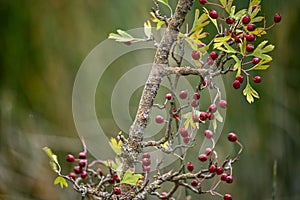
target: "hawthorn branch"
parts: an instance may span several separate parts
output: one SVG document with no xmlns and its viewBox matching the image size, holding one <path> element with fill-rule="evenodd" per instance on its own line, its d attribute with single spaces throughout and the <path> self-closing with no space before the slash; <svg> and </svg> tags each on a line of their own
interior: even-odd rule
<svg viewBox="0 0 300 200">
<path fill-rule="evenodd" d="M 190 9 L 193 3 L 193 0 L 179 0 L 173 16 L 168 20 L 167 27 L 163 37 L 157 49 L 154 61 L 152 68 L 145 85 L 140 101 L 134 122 L 131 126 L 129 132 L 129 146 L 133 152 L 129 155 L 125 157 L 123 165 L 123 170 L 127 171 L 126 170 L 131 167 L 134 167 L 134 161 L 141 150 L 141 142 L 143 141 L 143 137 L 144 131 L 147 125 L 150 118 L 151 109 L 155 98 L 162 80 L 164 76 L 163 70 L 168 68 L 168 59 L 172 45 L 176 42 L 180 27 L 182 26 L 185 19 L 186 15 Z M 124 154 L 128 154 L 126 151 Z"/>
</svg>

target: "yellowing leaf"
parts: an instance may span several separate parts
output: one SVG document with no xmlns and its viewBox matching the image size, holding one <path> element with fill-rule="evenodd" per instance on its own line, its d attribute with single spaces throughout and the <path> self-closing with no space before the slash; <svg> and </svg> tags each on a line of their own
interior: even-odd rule
<svg viewBox="0 0 300 200">
<path fill-rule="evenodd" d="M 144 23 L 144 32 L 147 37 L 150 38 L 152 33 L 151 30 L 151 24 L 149 20 L 146 20 L 148 21 Z"/>
<path fill-rule="evenodd" d="M 160 20 L 156 17 L 154 12 L 150 12 L 150 13 L 152 16 L 154 18 L 151 20 L 155 23 L 157 23 L 157 25 L 156 29 L 158 30 L 162 27 L 161 26 L 165 24 L 165 22 L 161 20 Z"/>
<path fill-rule="evenodd" d="M 184 126 L 187 130 L 190 127 L 194 129 L 195 128 L 199 129 L 199 124 L 198 122 L 194 122 L 193 117 L 193 112 L 189 112 L 183 115 L 182 116 L 183 119 L 187 119 L 184 122 Z M 201 111 L 194 111 L 196 112 L 195 115 L 199 116 L 200 112 Z"/>
<path fill-rule="evenodd" d="M 103 163 L 108 167 L 110 167 L 116 171 L 122 171 L 122 164 L 121 160 L 117 157 L 116 156 L 115 161 L 111 160 L 108 160 Z"/>
<path fill-rule="evenodd" d="M 126 171 L 120 183 L 120 184 L 124 184 L 135 185 L 135 186 L 139 184 L 139 180 L 144 178 L 143 177 L 141 174 L 136 174 L 129 171 Z"/>
<path fill-rule="evenodd" d="M 231 35 L 229 35 L 222 37 L 218 37 L 214 39 L 214 49 L 217 48 L 221 47 L 225 42 L 226 44 L 228 40 L 229 41 L 231 39 Z"/>
<path fill-rule="evenodd" d="M 192 29 L 191 29 L 192 31 L 191 32 L 197 31 L 197 30 L 201 29 L 209 24 L 211 22 L 207 19 L 209 18 L 207 13 L 203 13 L 200 17 L 200 13 L 199 9 L 196 9 L 195 11 L 195 15 Z"/>
<path fill-rule="evenodd" d="M 241 73 L 241 60 L 235 55 L 230 56 L 235 60 L 236 63 L 235 64 L 233 67 L 233 70 L 236 71 L 237 71 L 236 76 L 236 77 L 240 75 Z"/>
<path fill-rule="evenodd" d="M 251 0 L 250 3 L 251 8 L 252 6 L 256 6 L 260 5 L 261 1 L 262 0 Z"/>
<path fill-rule="evenodd" d="M 50 165 L 53 171 L 57 173 L 60 173 L 61 169 L 61 168 L 58 161 L 57 156 L 53 153 L 51 149 L 47 147 L 44 147 L 43 149 L 46 154 L 47 154 L 50 159 Z"/>
<path fill-rule="evenodd" d="M 253 103 L 254 102 L 254 98 L 259 98 L 259 94 L 253 89 L 249 83 L 250 82 L 248 82 L 244 90 L 243 89 L 243 94 L 245 95 L 247 100 L 249 103 Z"/>
<path fill-rule="evenodd" d="M 60 184 L 61 189 L 62 188 L 66 187 L 67 189 L 68 185 L 68 184 L 65 178 L 58 176 L 60 177 L 57 177 L 54 181 L 54 183 L 55 185 Z"/>
<path fill-rule="evenodd" d="M 115 138 L 111 138 L 110 141 L 110 143 L 109 143 L 112 149 L 116 154 L 120 154 L 122 152 L 121 148 L 122 146 L 122 142 L 121 140 L 117 141 Z"/>
</svg>

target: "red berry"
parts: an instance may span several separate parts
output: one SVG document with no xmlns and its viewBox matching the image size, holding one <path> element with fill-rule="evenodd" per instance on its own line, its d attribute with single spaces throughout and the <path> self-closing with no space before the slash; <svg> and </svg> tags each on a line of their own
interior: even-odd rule
<svg viewBox="0 0 300 200">
<path fill-rule="evenodd" d="M 188 95 L 188 92 L 186 91 L 181 91 L 179 95 L 180 98 L 182 99 L 186 99 Z"/>
<path fill-rule="evenodd" d="M 212 113 L 208 113 L 208 119 L 210 120 L 214 119 L 214 114 Z"/>
<path fill-rule="evenodd" d="M 164 117 L 160 115 L 157 115 L 155 119 L 156 123 L 163 123 L 164 121 Z"/>
<path fill-rule="evenodd" d="M 148 158 L 143 158 L 142 161 L 142 165 L 145 166 L 149 166 L 151 164 L 151 160 Z"/>
<path fill-rule="evenodd" d="M 217 110 L 217 106 L 215 104 L 211 104 L 208 108 L 209 112 L 215 113 Z"/>
<path fill-rule="evenodd" d="M 250 16 L 247 15 L 242 18 L 242 22 L 244 25 L 248 24 L 251 20 Z"/>
<path fill-rule="evenodd" d="M 243 41 L 244 36 L 242 35 L 237 35 L 234 37 L 234 41 L 237 43 L 241 43 L 242 39 Z"/>
<path fill-rule="evenodd" d="M 243 83 L 244 79 L 244 76 L 242 75 L 240 75 L 236 77 L 236 81 L 237 80 L 241 83 Z"/>
<path fill-rule="evenodd" d="M 222 108 L 226 108 L 227 106 L 227 101 L 225 100 L 220 100 L 219 102 L 219 106 Z"/>
<path fill-rule="evenodd" d="M 210 130 L 205 130 L 204 133 L 205 137 L 209 138 L 209 139 L 213 137 L 214 133 Z"/>
<path fill-rule="evenodd" d="M 193 121 L 195 122 L 199 122 L 199 116 L 197 115 L 193 115 Z"/>
<path fill-rule="evenodd" d="M 228 174 L 227 173 L 223 173 L 221 176 L 221 180 L 224 181 L 228 180 L 227 179 Z"/>
<path fill-rule="evenodd" d="M 192 58 L 195 60 L 199 60 L 200 58 L 200 53 L 197 51 L 193 51 L 192 54 Z"/>
<path fill-rule="evenodd" d="M 240 88 L 240 84 L 241 84 L 239 80 L 235 80 L 233 83 L 233 87 L 236 89 L 239 89 Z"/>
<path fill-rule="evenodd" d="M 84 167 L 86 166 L 87 162 L 87 160 L 83 159 L 82 159 L 78 161 L 78 165 L 83 168 Z"/>
<path fill-rule="evenodd" d="M 170 94 L 169 92 L 168 95 L 167 93 L 165 97 L 167 100 L 171 100 L 172 96 L 171 92 Z"/>
<path fill-rule="evenodd" d="M 204 121 L 208 118 L 208 114 L 205 112 L 200 112 L 200 115 L 199 116 L 200 120 Z"/>
<path fill-rule="evenodd" d="M 209 168 L 209 172 L 212 173 L 216 172 L 217 167 L 215 165 L 211 165 Z"/>
<path fill-rule="evenodd" d="M 200 94 L 198 93 L 194 93 L 193 95 L 193 99 L 197 100 L 200 99 Z"/>
<path fill-rule="evenodd" d="M 196 180 L 193 180 L 191 183 L 192 186 L 197 187 L 199 184 L 200 183 Z"/>
<path fill-rule="evenodd" d="M 237 135 L 234 133 L 229 133 L 227 138 L 229 138 L 227 139 L 231 142 L 235 142 L 237 139 Z"/>
<path fill-rule="evenodd" d="M 204 43 L 200 43 L 202 44 L 198 44 L 197 47 L 200 48 L 205 47 L 207 45 Z"/>
<path fill-rule="evenodd" d="M 255 40 L 256 38 L 257 37 L 253 34 L 248 34 L 246 35 L 245 36 L 246 40 L 249 42 L 251 42 Z"/>
<path fill-rule="evenodd" d="M 217 52 L 213 51 L 209 54 L 209 55 L 212 60 L 214 60 L 218 58 L 218 56 Z"/>
<path fill-rule="evenodd" d="M 98 169 L 98 172 L 100 176 L 103 176 L 104 174 L 102 170 L 100 169 Z"/>
<path fill-rule="evenodd" d="M 78 158 L 81 159 L 86 159 L 86 152 L 81 152 L 78 154 Z"/>
<path fill-rule="evenodd" d="M 253 79 L 254 82 L 256 83 L 260 83 L 262 80 L 263 79 L 259 76 L 255 76 Z"/>
<path fill-rule="evenodd" d="M 218 175 L 222 174 L 224 172 L 224 168 L 220 167 L 217 167 L 216 172 Z"/>
<path fill-rule="evenodd" d="M 86 171 L 82 171 L 81 176 L 82 179 L 86 179 L 88 177 L 88 173 Z"/>
<path fill-rule="evenodd" d="M 192 137 L 188 136 L 183 138 L 184 143 L 188 144 L 190 142 L 191 138 Z"/>
<path fill-rule="evenodd" d="M 122 180 L 118 177 L 115 179 L 116 183 L 120 183 L 121 181 Z"/>
<path fill-rule="evenodd" d="M 188 136 L 188 132 L 186 128 L 181 128 L 179 132 L 182 137 L 187 137 Z"/>
<path fill-rule="evenodd" d="M 121 194 L 121 190 L 120 187 L 114 187 L 113 189 L 113 193 L 117 195 L 120 195 Z"/>
<path fill-rule="evenodd" d="M 229 18 L 226 18 L 226 23 L 229 24 L 233 24 L 235 20 L 235 19 L 231 17 L 227 17 Z"/>
<path fill-rule="evenodd" d="M 108 183 L 112 185 L 115 183 L 114 178 L 113 180 L 112 178 L 108 180 Z"/>
<path fill-rule="evenodd" d="M 79 166 L 74 166 L 74 168 L 73 169 L 76 174 L 81 174 L 82 172 L 82 168 Z"/>
<path fill-rule="evenodd" d="M 205 150 L 205 154 L 208 156 L 212 153 L 212 149 L 210 148 L 206 148 Z"/>
<path fill-rule="evenodd" d="M 218 18 L 218 14 L 216 10 L 210 10 L 209 12 L 209 16 L 213 19 L 217 19 Z"/>
<path fill-rule="evenodd" d="M 76 174 L 74 172 L 70 172 L 68 176 L 74 180 L 76 179 Z"/>
<path fill-rule="evenodd" d="M 256 65 L 257 64 L 260 62 L 260 59 L 256 57 L 255 56 L 252 60 L 252 63 Z"/>
<path fill-rule="evenodd" d="M 146 172 L 150 172 L 151 168 L 151 166 L 149 164 L 148 166 L 144 166 L 144 171 Z"/>
<path fill-rule="evenodd" d="M 132 41 L 127 41 L 122 43 L 125 43 L 123 44 L 130 46 L 132 43 Z"/>
<path fill-rule="evenodd" d="M 191 103 L 192 108 L 193 107 L 197 107 L 199 104 L 198 100 L 193 99 Z"/>
<path fill-rule="evenodd" d="M 233 177 L 230 175 L 229 174 L 226 178 L 226 182 L 230 184 L 233 182 Z"/>
<path fill-rule="evenodd" d="M 232 196 L 229 194 L 225 194 L 223 198 L 225 200 L 232 200 Z"/>
<path fill-rule="evenodd" d="M 74 162 L 75 161 L 75 157 L 71 154 L 68 154 L 66 157 L 67 162 Z"/>
<path fill-rule="evenodd" d="M 198 157 L 198 158 L 201 162 L 205 162 L 208 158 L 209 157 L 205 154 L 200 154 Z"/>
<path fill-rule="evenodd" d="M 274 16 L 274 21 L 275 23 L 279 23 L 281 20 L 281 15 L 278 13 L 277 12 Z"/>
<path fill-rule="evenodd" d="M 256 29 L 256 25 L 254 24 L 248 24 L 247 26 L 247 30 L 250 31 L 254 31 Z"/>
<path fill-rule="evenodd" d="M 150 154 L 148 153 L 143 153 L 142 156 L 142 158 L 148 158 L 149 159 L 150 158 Z"/>
<path fill-rule="evenodd" d="M 200 4 L 204 4 L 203 5 L 207 3 L 207 0 L 199 0 Z"/>
<path fill-rule="evenodd" d="M 163 197 L 165 197 L 169 194 L 166 192 L 162 192 L 161 195 Z M 162 198 L 162 200 L 168 200 L 166 198 Z"/>
<path fill-rule="evenodd" d="M 192 172 L 194 169 L 194 165 L 190 162 L 188 162 L 187 167 L 188 171 Z"/>
<path fill-rule="evenodd" d="M 113 173 L 112 177 L 115 181 L 118 177 L 117 173 Z"/>
<path fill-rule="evenodd" d="M 246 50 L 247 52 L 251 52 L 254 51 L 254 47 L 255 48 L 253 44 L 247 44 L 246 46 Z"/>
</svg>

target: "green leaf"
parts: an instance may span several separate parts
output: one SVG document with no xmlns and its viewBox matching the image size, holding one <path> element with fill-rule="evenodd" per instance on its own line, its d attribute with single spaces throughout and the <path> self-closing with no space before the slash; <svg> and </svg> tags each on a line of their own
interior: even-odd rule
<svg viewBox="0 0 300 200">
<path fill-rule="evenodd" d="M 250 5 L 251 7 L 256 5 L 256 6 L 260 5 L 261 1 L 262 0 L 251 0 L 250 3 Z"/>
<path fill-rule="evenodd" d="M 62 188 L 66 187 L 67 189 L 68 185 L 68 184 L 65 178 L 58 176 L 60 177 L 57 177 L 54 181 L 54 183 L 55 185 L 60 184 L 61 189 Z"/>
<path fill-rule="evenodd" d="M 227 3 L 227 1 L 225 0 L 220 0 L 221 5 L 225 8 Z"/>
<path fill-rule="evenodd" d="M 230 56 L 235 60 L 236 63 L 235 64 L 233 67 L 233 70 L 236 71 L 237 71 L 236 76 L 236 77 L 240 75 L 241 73 L 241 60 L 235 55 Z"/>
<path fill-rule="evenodd" d="M 231 11 L 232 7 L 233 0 L 228 0 L 227 4 L 226 5 L 226 10 L 228 14 L 230 14 L 232 10 Z M 234 7 L 234 11 L 235 13 L 235 9 Z"/>
<path fill-rule="evenodd" d="M 151 30 L 151 24 L 149 20 L 146 20 L 148 21 L 144 23 L 144 32 L 147 37 L 150 38 L 152 33 Z"/>
<path fill-rule="evenodd" d="M 235 20 L 238 21 L 240 19 L 246 14 L 247 10 L 245 9 L 243 9 L 239 11 L 234 15 Z"/>
<path fill-rule="evenodd" d="M 219 33 L 219 29 L 218 25 L 217 20 L 210 17 L 209 15 L 209 11 L 204 7 L 204 9 L 203 7 L 204 11 L 208 16 L 211 21 L 212 21 L 216 28 Z"/>
<path fill-rule="evenodd" d="M 265 60 L 270 62 L 272 59 L 273 58 L 265 53 L 267 53 L 271 52 L 275 47 L 276 46 L 269 44 L 271 45 L 264 46 L 269 42 L 266 40 L 262 42 L 255 48 L 255 49 L 252 54 L 249 55 L 260 58 L 261 60 Z"/>
<path fill-rule="evenodd" d="M 218 49 L 227 53 L 237 53 L 237 51 L 230 46 L 226 41 L 223 45 L 225 46 L 225 50 L 223 47 L 219 47 L 216 49 Z"/>
<path fill-rule="evenodd" d="M 248 82 L 244 90 L 243 91 L 244 96 L 246 96 L 246 100 L 247 98 L 248 103 L 252 103 L 254 102 L 254 98 L 259 98 L 259 93 L 258 95 L 257 91 L 254 90 L 249 83 L 250 82 Z"/>
<path fill-rule="evenodd" d="M 110 33 L 108 38 L 111 39 L 113 39 L 119 42 L 127 42 L 134 41 L 135 39 L 135 38 L 131 36 L 131 35 L 124 31 L 119 29 L 118 31 L 117 29 L 117 34 L 115 33 Z"/>
<path fill-rule="evenodd" d="M 169 9 L 171 13 L 172 16 L 173 14 L 172 13 L 172 9 L 169 4 L 168 0 L 159 0 L 157 1 L 167 6 Z"/>
<path fill-rule="evenodd" d="M 60 165 L 59 164 L 57 156 L 53 153 L 51 149 L 47 147 L 44 147 L 43 149 L 46 154 L 47 154 L 50 159 L 50 165 L 53 171 L 57 173 L 60 173 L 61 169 Z"/>
<path fill-rule="evenodd" d="M 270 60 L 262 60 L 257 64 L 255 65 L 251 68 L 246 70 L 246 71 L 257 70 L 265 70 L 269 68 L 271 66 L 269 65 L 265 65 L 270 62 L 272 61 Z"/>
<path fill-rule="evenodd" d="M 123 178 L 122 179 L 120 183 L 121 184 L 137 185 L 138 185 L 139 180 L 143 178 L 144 177 L 140 174 L 136 174 L 129 171 L 126 171 Z"/>
</svg>

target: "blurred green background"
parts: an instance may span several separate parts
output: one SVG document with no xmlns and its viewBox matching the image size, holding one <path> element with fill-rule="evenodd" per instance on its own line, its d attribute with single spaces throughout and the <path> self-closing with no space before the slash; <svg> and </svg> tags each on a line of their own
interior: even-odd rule
<svg viewBox="0 0 300 200">
<path fill-rule="evenodd" d="M 144 21 L 149 18 L 149 12 L 152 5 L 152 0 L 50 0 L 46 1 L 30 0 L 0 0 L 0 65 L 1 69 L 0 76 L 1 133 L 0 138 L 0 199 L 36 200 L 69 199 L 81 199 L 71 188 L 62 189 L 52 184 L 55 177 L 48 164 L 48 160 L 41 148 L 49 145 L 62 160 L 65 154 L 79 152 L 82 148 L 72 119 L 72 89 L 74 80 L 81 63 L 92 49 L 118 28 L 127 29 L 142 27 Z M 263 84 L 256 87 L 262 96 L 254 105 L 248 105 L 240 91 L 232 91 L 231 86 L 232 79 L 226 79 L 228 101 L 232 106 L 227 111 L 227 120 L 223 131 L 237 131 L 246 148 L 241 159 L 234 167 L 236 175 L 235 183 L 226 188 L 238 199 L 271 199 L 272 191 L 272 171 L 274 160 L 278 162 L 276 200 L 293 200 L 300 199 L 300 161 L 299 157 L 300 147 L 300 92 L 299 46 L 300 42 L 298 37 L 300 13 L 300 1 L 266 0 L 263 3 L 263 11 L 270 20 L 275 12 L 280 12 L 283 18 L 282 23 L 273 29 L 265 39 L 271 40 L 276 46 L 273 56 L 272 68 L 266 72 L 262 72 Z M 107 110 L 99 114 L 103 119 L 102 124 L 114 133 L 119 132 Z M 98 92 L 109 104 L 109 89 L 105 88 Z M 110 76 L 120 76 L 120 71 L 112 71 L 105 80 L 110 80 Z M 128 58 L 128 62 L 136 62 L 139 58 Z M 65 164 L 66 173 L 72 166 Z M 245 4 L 245 1 L 236 0 L 237 4 Z M 136 105 L 138 98 L 131 104 Z M 194 7 L 199 6 L 198 1 Z"/>
</svg>

